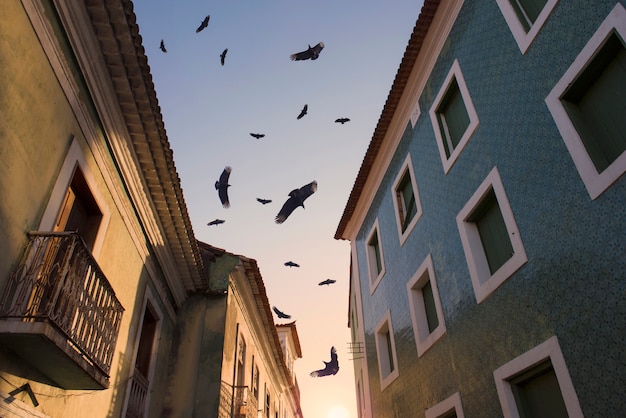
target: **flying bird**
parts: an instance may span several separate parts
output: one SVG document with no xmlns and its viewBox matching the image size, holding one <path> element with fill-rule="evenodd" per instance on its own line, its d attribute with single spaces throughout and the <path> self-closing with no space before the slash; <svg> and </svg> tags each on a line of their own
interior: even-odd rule
<svg viewBox="0 0 626 418">
<path fill-rule="evenodd" d="M 279 224 L 283 223 L 297 207 L 302 206 L 304 210 L 304 201 L 310 196 L 317 190 L 317 183 L 318 182 L 314 181 L 298 189 L 292 190 L 289 194 L 289 198 L 283 205 L 281 209 L 275 218 L 275 222 Z"/>
<path fill-rule="evenodd" d="M 278 317 L 279 318 L 283 319 L 287 319 L 291 318 L 291 315 L 286 314 L 279 310 L 276 307 L 272 307 L 273 311 L 275 312 Z"/>
<path fill-rule="evenodd" d="M 220 219 L 216 219 L 206 224 L 209 226 L 222 224 L 226 221 L 221 219 Z"/>
<path fill-rule="evenodd" d="M 196 29 L 196 33 L 198 33 L 207 27 L 210 19 L 210 15 L 207 15 L 201 23 L 199 27 Z"/>
<path fill-rule="evenodd" d="M 336 280 L 331 279 L 327 279 L 317 284 L 320 286 L 325 285 L 329 285 L 336 282 Z"/>
<path fill-rule="evenodd" d="M 163 38 L 160 43 L 160 48 L 163 53 L 167 53 L 166 47 L 165 46 Z"/>
<path fill-rule="evenodd" d="M 250 133 L 251 136 L 257 139 L 260 139 L 264 137 L 265 135 L 266 134 L 254 133 Z"/>
<path fill-rule="evenodd" d="M 272 200 L 267 199 L 257 198 L 256 200 L 264 205 L 272 202 Z"/>
<path fill-rule="evenodd" d="M 307 114 L 308 110 L 308 104 L 305 104 L 303 108 L 297 117 L 298 120 L 305 116 Z"/>
<path fill-rule="evenodd" d="M 309 44 L 307 50 L 290 55 L 290 59 L 293 61 L 306 60 L 310 59 L 311 60 L 316 60 L 319 56 L 320 53 L 325 46 L 323 42 L 320 42 L 312 48 Z"/>
<path fill-rule="evenodd" d="M 312 377 L 321 377 L 325 376 L 334 375 L 339 371 L 339 367 L 337 353 L 335 347 L 333 346 L 330 351 L 331 357 L 330 362 L 324 361 L 325 367 L 322 369 L 311 372 L 310 375 Z"/>
<path fill-rule="evenodd" d="M 341 123 L 342 125 L 345 124 L 345 123 L 350 121 L 350 119 L 348 118 L 339 118 L 335 120 L 335 123 Z"/>
<path fill-rule="evenodd" d="M 228 48 L 227 48 L 220 54 L 221 64 L 223 66 L 224 66 L 226 55 L 228 51 Z"/>
<path fill-rule="evenodd" d="M 291 261 L 288 261 L 284 263 L 285 266 L 292 267 L 300 267 L 299 264 L 296 263 Z"/>
<path fill-rule="evenodd" d="M 228 196 L 228 187 L 231 187 L 228 183 L 229 177 L 232 170 L 230 166 L 226 166 L 220 176 L 218 181 L 215 182 L 215 189 L 218 190 L 218 194 L 221 202 L 224 208 L 230 207 L 230 204 Z"/>
</svg>

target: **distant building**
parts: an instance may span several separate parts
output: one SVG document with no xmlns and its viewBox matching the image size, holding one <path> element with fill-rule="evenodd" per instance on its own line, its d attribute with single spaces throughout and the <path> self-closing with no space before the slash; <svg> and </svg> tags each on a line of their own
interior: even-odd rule
<svg viewBox="0 0 626 418">
<path fill-rule="evenodd" d="M 624 1 L 425 0 L 334 238 L 350 240 L 352 262 L 349 312 L 359 417 L 424 417 L 550 417 L 621 416 L 626 408 L 622 387 L 626 384 L 623 343 L 626 332 L 626 260 L 624 248 L 626 237 L 626 14 Z"/>
<path fill-rule="evenodd" d="M 197 242 L 192 228 L 130 1 L 8 0 L 2 3 L 0 19 L 0 208 L 0 416 L 75 417 L 189 417 L 193 416 L 289 418 L 301 417 L 299 392 L 292 363 L 302 356 L 295 326 L 276 328 L 256 261 Z"/>
</svg>

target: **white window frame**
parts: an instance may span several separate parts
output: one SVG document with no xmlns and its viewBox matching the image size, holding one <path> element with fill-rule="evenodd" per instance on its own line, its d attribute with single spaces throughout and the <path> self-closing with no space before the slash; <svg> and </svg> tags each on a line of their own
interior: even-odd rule
<svg viewBox="0 0 626 418">
<path fill-rule="evenodd" d="M 519 418 L 519 414 L 512 387 L 509 381 L 517 375 L 549 359 L 558 381 L 563 400 L 565 404 L 569 418 L 583 418 L 583 414 L 568 370 L 556 336 L 553 336 L 544 342 L 507 363 L 493 372 L 498 395 L 505 418 Z"/>
<path fill-rule="evenodd" d="M 445 174 L 447 174 L 474 133 L 479 124 L 479 120 L 468 89 L 462 73 L 458 59 L 455 59 L 448 74 L 445 79 L 439 92 L 434 100 L 429 112 L 436 139 Z M 460 92 L 467 112 L 470 120 L 469 124 L 464 134 L 455 148 L 450 150 L 450 157 L 447 157 L 444 145 L 445 138 L 443 137 L 439 127 L 438 114 L 438 109 L 446 94 L 453 80 L 456 80 Z"/>
<path fill-rule="evenodd" d="M 446 330 L 442 306 L 441 304 L 431 255 L 430 253 L 407 284 L 407 291 L 412 322 L 418 357 L 420 357 L 437 341 L 445 335 Z M 422 291 L 427 282 L 430 282 L 438 320 L 438 326 L 431 332 L 429 331 Z"/>
<path fill-rule="evenodd" d="M 395 341 L 390 312 L 389 309 L 375 328 L 375 339 L 380 380 L 381 392 L 399 376 L 399 367 L 397 359 Z M 391 343 L 391 353 L 388 352 L 386 337 L 384 336 L 388 333 L 389 334 Z M 388 371 L 389 367 L 388 360 L 390 357 L 393 361 L 394 367 L 394 371 Z"/>
<path fill-rule="evenodd" d="M 509 27 L 514 38 L 522 54 L 525 54 L 535 39 L 542 28 L 546 23 L 548 19 L 558 2 L 558 0 L 548 0 L 541 12 L 527 33 L 519 19 L 511 3 L 512 2 L 517 0 L 496 0 L 497 3 L 506 22 Z"/>
<path fill-rule="evenodd" d="M 378 217 L 368 234 L 365 242 L 366 256 L 368 268 L 368 273 L 370 288 L 370 295 L 374 293 L 375 290 L 385 274 L 385 266 L 383 249 L 381 235 Z M 369 244 L 375 233 L 377 235 L 378 247 L 380 253 L 381 265 L 381 271 L 376 275 L 376 259 L 371 247 Z"/>
<path fill-rule="evenodd" d="M 461 397 L 459 392 L 457 392 L 452 395 L 446 399 L 435 405 L 429 408 L 425 412 L 425 418 L 438 418 L 446 415 L 453 411 L 455 412 L 457 418 L 465 418 L 462 406 Z"/>
<path fill-rule="evenodd" d="M 486 178 L 456 217 L 457 223 L 477 303 L 481 303 L 528 261 L 527 255 L 507 196 L 498 170 L 495 166 Z M 468 221 L 472 214 L 491 190 L 494 192 L 504 221 L 513 250 L 513 255 L 495 272 L 491 274 L 479 234 L 478 228 L 474 222 Z"/>
<path fill-rule="evenodd" d="M 572 158 L 579 174 L 592 200 L 598 197 L 626 172 L 626 152 L 623 153 L 604 170 L 599 173 L 587 152 L 580 135 L 574 126 L 560 99 L 566 94 L 569 87 L 583 72 L 607 40 L 611 33 L 616 32 L 622 39 L 626 41 L 626 9 L 619 2 L 611 11 L 568 69 L 546 98 L 545 101 L 554 119 L 559 131 Z"/>
<path fill-rule="evenodd" d="M 76 168 L 79 168 L 89 188 L 90 193 L 95 201 L 102 215 L 94 243 L 91 252 L 96 260 L 102 248 L 106 231 L 111 217 L 111 209 L 105 204 L 105 200 L 97 185 L 94 172 L 87 163 L 87 159 L 76 137 L 73 137 L 70 146 L 58 175 L 39 226 L 39 231 L 52 231 L 65 197 L 67 191 L 72 181 Z"/>
<path fill-rule="evenodd" d="M 392 191 L 394 210 L 400 244 L 402 246 L 422 215 L 422 208 L 412 162 L 410 152 L 405 159 L 393 183 L 391 193 Z M 399 208 L 397 196 L 397 189 L 407 170 L 409 175 L 415 199 L 416 210 L 416 214 L 406 228 L 404 232 L 402 230 L 402 221 L 400 215 L 402 208 Z"/>
</svg>

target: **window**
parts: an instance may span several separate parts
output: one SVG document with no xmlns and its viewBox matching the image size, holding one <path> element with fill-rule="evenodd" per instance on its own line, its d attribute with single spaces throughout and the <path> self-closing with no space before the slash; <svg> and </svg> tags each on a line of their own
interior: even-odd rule
<svg viewBox="0 0 626 418">
<path fill-rule="evenodd" d="M 448 172 L 478 126 L 478 118 L 461 71 L 458 60 L 455 60 L 430 110 L 430 115 L 445 173 Z"/>
<path fill-rule="evenodd" d="M 136 350 L 134 366 L 134 370 L 127 387 L 124 417 L 135 417 L 148 416 L 148 410 L 150 403 L 150 395 L 156 359 L 156 353 L 158 344 L 162 314 L 158 309 L 153 296 L 149 289 L 144 298 L 141 321 L 139 327 L 136 342 Z"/>
<path fill-rule="evenodd" d="M 406 158 L 404 163 L 393 184 L 393 188 L 394 206 L 400 241 L 402 245 L 422 214 L 421 207 L 410 154 Z"/>
<path fill-rule="evenodd" d="M 626 12 L 623 6 L 618 3 L 593 36 L 561 79 L 545 99 L 569 152 L 591 198 L 595 199 L 599 196 L 626 171 L 626 120 L 623 116 L 626 111 L 624 99 L 626 95 L 626 47 L 623 42 L 626 37 Z"/>
<path fill-rule="evenodd" d="M 379 224 L 377 218 L 367 239 L 366 252 L 370 282 L 370 292 L 373 293 L 384 274 L 385 270 L 383 253 L 380 241 Z"/>
<path fill-rule="evenodd" d="M 494 377 L 500 402 L 504 413 L 505 418 L 512 417 L 528 418 L 532 417 L 569 418 L 582 418 L 583 416 L 574 388 L 556 337 L 552 337 L 543 343 L 497 369 L 494 373 Z"/>
<path fill-rule="evenodd" d="M 412 278 L 407 284 L 408 296 L 414 333 L 417 347 L 418 357 L 422 356 L 435 342 L 445 334 L 446 330 L 436 281 L 435 280 L 432 257 L 429 255 L 419 268 Z"/>
<path fill-rule="evenodd" d="M 460 393 L 456 392 L 456 393 L 439 403 L 430 408 L 425 411 L 425 418 L 464 418 L 464 413 L 462 407 L 461 398 Z"/>
<path fill-rule="evenodd" d="M 558 2 L 558 0 L 496 0 L 505 19 L 515 39 L 522 54 L 526 52 L 537 35 L 546 22 L 552 11 Z"/>
<path fill-rule="evenodd" d="M 487 298 L 490 294 L 523 265 L 528 261 L 515 220 L 501 180 L 499 172 L 496 166 L 490 173 L 462 210 L 457 216 L 457 223 L 475 294 L 478 304 Z"/>
<path fill-rule="evenodd" d="M 100 195 L 94 173 L 91 169 L 77 139 L 74 137 L 53 188 L 51 195 L 39 226 L 40 231 L 77 231 L 82 238 L 94 257 L 97 257 L 104 240 L 104 233 L 110 218 L 110 213 L 103 197 Z"/>
<path fill-rule="evenodd" d="M 381 390 L 385 389 L 389 384 L 399 376 L 399 372 L 398 370 L 394 336 L 391 321 L 390 312 L 388 311 L 376 328 L 376 332 L 375 339 L 378 359 L 378 363 L 381 382 Z"/>
<path fill-rule="evenodd" d="M 267 384 L 264 385 L 265 391 L 265 411 L 264 409 L 265 416 L 266 418 L 270 418 L 270 407 L 271 403 L 270 394 L 268 389 Z"/>
<path fill-rule="evenodd" d="M 55 223 L 54 231 L 77 231 L 89 249 L 91 250 L 95 241 L 96 235 L 102 218 L 102 214 L 91 192 L 83 174 L 79 167 L 77 166 L 72 177 L 70 184 L 66 191 L 65 196 Z"/>
<path fill-rule="evenodd" d="M 245 367 L 246 349 L 246 345 L 245 340 L 242 335 L 240 335 L 238 351 L 237 356 L 237 374 L 236 385 L 241 386 L 245 386 Z"/>
<path fill-rule="evenodd" d="M 251 376 L 252 376 L 251 380 L 252 392 L 255 398 L 258 402 L 259 396 L 259 371 L 258 367 L 255 363 L 255 358 L 256 357 L 252 356 L 252 365 Z"/>
</svg>

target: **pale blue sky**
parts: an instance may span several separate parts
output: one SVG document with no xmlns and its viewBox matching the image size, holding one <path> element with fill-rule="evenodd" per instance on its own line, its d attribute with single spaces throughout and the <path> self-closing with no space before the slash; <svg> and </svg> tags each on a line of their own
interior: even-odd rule
<svg viewBox="0 0 626 418">
<path fill-rule="evenodd" d="M 347 348 L 349 343 L 348 314 L 349 244 L 333 238 L 353 184 L 421 8 L 422 1 L 397 0 L 391 1 L 321 0 L 312 2 L 278 0 L 258 1 L 244 0 L 198 1 L 135 0 L 135 11 L 168 135 L 196 237 L 201 241 L 257 260 L 271 304 L 295 318 L 304 356 L 296 362 L 295 372 L 301 389 L 303 411 L 306 418 L 345 418 L 333 406 L 344 406 L 356 418 L 353 368 Z M 317 179 L 319 189 L 283 225 L 274 224 L 274 218 L 291 190 L 302 186 Z M 222 208 L 213 185 L 226 165 L 232 166 L 229 209 Z M 339 353 L 340 372 L 334 376 L 313 379 L 308 373 L 323 366 L 333 344 Z M 321 41 L 326 45 L 317 61 L 290 61 L 289 56 Z M 197 34 L 195 30 L 206 15 L 212 15 L 207 29 Z M 321 287 L 316 284 L 329 277 L 338 281 L 334 285 Z M 308 103 L 308 116 L 295 120 L 303 105 Z M 216 217 L 227 221 L 220 226 L 205 225 Z M 282 264 L 291 259 L 302 267 L 289 269 Z M 228 47 L 225 66 L 221 67 L 219 55 Z M 272 199 L 273 203 L 264 206 L 256 201 L 257 197 Z M 352 120 L 343 126 L 333 121 L 345 116 Z M 165 55 L 158 48 L 162 38 L 168 51 Z M 266 134 L 264 139 L 251 138 L 250 132 Z"/>
</svg>

